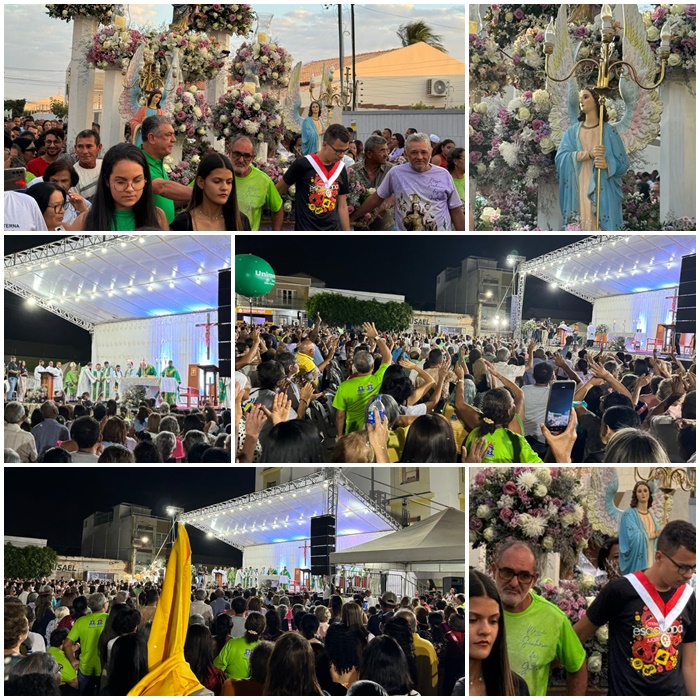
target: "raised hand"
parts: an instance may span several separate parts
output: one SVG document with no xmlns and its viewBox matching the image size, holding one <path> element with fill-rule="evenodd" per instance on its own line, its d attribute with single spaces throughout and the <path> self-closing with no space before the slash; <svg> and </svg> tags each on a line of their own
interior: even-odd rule
<svg viewBox="0 0 700 700">
<path fill-rule="evenodd" d="M 364 322 L 363 327 L 364 333 L 372 340 L 376 340 L 379 334 L 374 323 Z"/>
<path fill-rule="evenodd" d="M 439 377 L 442 379 L 446 378 L 449 372 L 450 367 L 450 363 L 448 359 L 444 359 L 439 366 L 438 373 Z"/>
<path fill-rule="evenodd" d="M 465 446 L 461 447 L 462 461 L 464 463 L 482 463 L 484 457 L 488 448 L 488 441 L 484 438 L 479 438 L 473 441 L 468 454 Z"/>
<path fill-rule="evenodd" d="M 400 366 L 405 369 L 410 370 L 414 370 L 416 369 L 416 365 L 412 362 L 404 358 L 400 358 L 398 361 L 399 366 Z"/>
<path fill-rule="evenodd" d="M 300 401 L 305 401 L 308 407 L 314 394 L 314 385 L 310 382 L 305 383 L 300 390 Z"/>
<path fill-rule="evenodd" d="M 245 423 L 246 429 L 246 435 L 251 437 L 258 438 L 262 427 L 268 419 L 260 405 L 255 405 L 247 415 Z"/>
<path fill-rule="evenodd" d="M 384 454 L 386 451 L 389 435 L 388 421 L 385 415 L 382 421 L 379 411 L 374 409 L 374 425 L 370 424 L 367 425 L 368 439 L 376 455 Z"/>
<path fill-rule="evenodd" d="M 465 372 L 464 367 L 463 367 L 461 362 L 458 362 L 455 366 L 453 371 L 457 377 L 458 380 L 464 380 L 465 376 Z"/>
<path fill-rule="evenodd" d="M 569 422 L 565 431 L 556 435 L 551 433 L 544 423 L 540 425 L 541 432 L 550 446 L 557 463 L 565 463 L 571 461 L 571 452 L 576 441 L 576 434 L 577 418 L 575 409 L 571 408 Z"/>
<path fill-rule="evenodd" d="M 267 417 L 271 419 L 273 425 L 289 420 L 289 415 L 292 403 L 284 393 L 277 393 L 273 400 L 272 411 L 263 406 L 262 409 Z"/>
</svg>

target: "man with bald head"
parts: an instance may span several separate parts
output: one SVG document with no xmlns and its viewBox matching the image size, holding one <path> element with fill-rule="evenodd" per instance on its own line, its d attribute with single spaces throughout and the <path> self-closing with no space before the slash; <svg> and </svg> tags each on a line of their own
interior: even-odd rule
<svg viewBox="0 0 700 700">
<path fill-rule="evenodd" d="M 526 542 L 510 541 L 502 545 L 495 558 L 492 568 L 492 574 L 504 608 L 506 637 L 511 669 L 526 680 L 531 695 L 546 696 L 551 661 L 557 660 L 566 668 L 568 695 L 586 695 L 587 685 L 586 653 L 566 615 L 556 606 L 531 590 L 539 576 L 535 550 Z"/>
<path fill-rule="evenodd" d="M 331 342 L 331 347 L 327 357 L 321 364 L 317 366 L 314 360 L 314 355 L 317 349 L 315 344 L 308 338 L 304 339 L 297 347 L 297 362 L 299 366 L 299 374 L 310 381 L 316 386 L 318 386 L 318 381 L 324 370 L 333 358 L 338 344 L 339 338 L 335 336 Z"/>
</svg>

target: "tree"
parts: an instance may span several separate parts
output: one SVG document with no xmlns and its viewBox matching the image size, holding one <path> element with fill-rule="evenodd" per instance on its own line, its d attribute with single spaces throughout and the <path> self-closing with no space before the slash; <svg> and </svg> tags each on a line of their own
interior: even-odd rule
<svg viewBox="0 0 700 700">
<path fill-rule="evenodd" d="M 339 294 L 323 293 L 309 298 L 306 302 L 307 315 L 311 318 L 315 318 L 318 313 L 324 321 L 331 325 L 338 326 L 359 326 L 365 321 L 375 323 L 380 331 L 399 331 L 407 329 L 410 325 L 413 314 L 413 308 L 406 302 L 392 302 L 382 303 L 375 300 L 360 300 Z"/>
<path fill-rule="evenodd" d="M 400 26 L 397 36 L 401 39 L 402 46 L 406 47 L 416 43 L 423 42 L 436 49 L 447 54 L 447 50 L 441 43 L 442 37 L 434 33 L 428 24 L 422 20 L 418 20 Z"/>
<path fill-rule="evenodd" d="M 68 114 L 68 106 L 64 103 L 57 100 L 52 100 L 50 103 L 50 110 L 57 118 L 62 119 L 66 118 Z"/>
<path fill-rule="evenodd" d="M 24 115 L 24 111 L 26 103 L 26 99 L 18 99 L 16 100 L 4 100 L 4 110 L 11 110 L 13 118 L 18 116 L 20 117 Z"/>
<path fill-rule="evenodd" d="M 56 552 L 49 547 L 41 547 L 31 546 L 20 548 L 9 543 L 4 546 L 4 562 L 5 576 L 11 578 L 40 578 L 49 576 L 55 570 L 58 556 Z"/>
</svg>

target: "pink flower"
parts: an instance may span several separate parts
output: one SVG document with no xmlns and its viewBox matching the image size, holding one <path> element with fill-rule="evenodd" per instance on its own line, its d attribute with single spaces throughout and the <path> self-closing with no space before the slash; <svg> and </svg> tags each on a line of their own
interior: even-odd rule
<svg viewBox="0 0 700 700">
<path fill-rule="evenodd" d="M 513 481 L 509 481 L 504 484 L 503 489 L 503 493 L 510 495 L 515 495 L 518 491 L 517 487 Z M 478 162 L 478 160 L 474 162 Z M 471 160 L 471 153 L 470 158 Z"/>
<path fill-rule="evenodd" d="M 479 471 L 476 475 L 474 480 L 476 485 L 483 486 L 486 482 L 486 475 L 483 471 Z"/>
<path fill-rule="evenodd" d="M 513 516 L 513 512 L 511 509 L 507 508 L 502 508 L 499 514 L 499 518 L 505 522 L 508 522 L 511 517 Z"/>
<path fill-rule="evenodd" d="M 513 14 L 516 19 L 520 20 L 524 17 L 524 13 L 522 9 L 518 7 Z"/>
</svg>

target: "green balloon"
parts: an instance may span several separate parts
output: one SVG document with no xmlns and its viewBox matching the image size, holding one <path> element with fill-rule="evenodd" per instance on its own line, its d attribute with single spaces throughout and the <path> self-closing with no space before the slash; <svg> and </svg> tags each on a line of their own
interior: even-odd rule
<svg viewBox="0 0 700 700">
<path fill-rule="evenodd" d="M 235 285 L 236 293 L 248 297 L 257 297 L 266 295 L 274 288 L 276 281 L 276 275 L 269 263 L 261 258 L 250 254 L 240 254 L 235 256 Z"/>
</svg>

